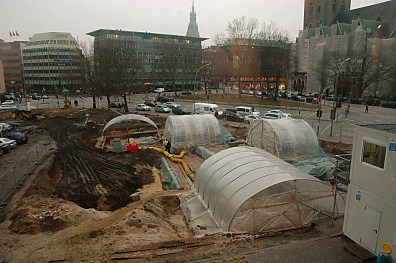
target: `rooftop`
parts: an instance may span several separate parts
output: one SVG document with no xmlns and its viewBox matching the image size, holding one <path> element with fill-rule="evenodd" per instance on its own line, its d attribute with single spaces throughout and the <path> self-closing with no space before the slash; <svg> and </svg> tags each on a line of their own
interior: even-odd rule
<svg viewBox="0 0 396 263">
<path fill-rule="evenodd" d="M 208 39 L 209 38 L 200 37 L 196 37 L 177 35 L 168 34 L 156 33 L 147 32 L 127 31 L 121 30 L 103 29 L 99 29 L 88 33 L 86 34 L 94 37 L 106 34 L 126 35 L 133 36 L 148 37 L 169 38 L 173 38 L 191 40 L 198 40 L 203 41 Z"/>
</svg>

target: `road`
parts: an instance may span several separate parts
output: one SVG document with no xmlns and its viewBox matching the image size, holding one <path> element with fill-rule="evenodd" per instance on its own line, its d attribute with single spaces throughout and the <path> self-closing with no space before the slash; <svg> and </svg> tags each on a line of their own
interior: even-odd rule
<svg viewBox="0 0 396 263">
<path fill-rule="evenodd" d="M 365 113 L 365 105 L 352 104 L 348 116 L 344 115 L 346 104 L 345 102 L 342 108 L 338 109 L 337 114 L 337 118 L 334 122 L 333 127 L 332 136 L 330 136 L 331 127 L 330 114 L 330 110 L 332 105 L 332 101 L 324 101 L 324 105 L 322 105 L 323 114 L 319 124 L 316 112 L 318 105 L 314 105 L 310 108 L 282 108 L 283 111 L 291 113 L 294 118 L 299 118 L 303 119 L 312 126 L 315 131 L 317 131 L 319 138 L 336 142 L 341 141 L 347 143 L 352 144 L 356 125 L 378 124 L 385 123 L 396 123 L 396 109 L 385 108 L 373 106 L 369 106 L 369 113 Z M 58 108 L 58 99 L 51 96 L 49 100 L 31 101 L 31 108 Z M 129 109 L 133 111 L 137 103 L 143 103 L 148 94 L 135 94 L 127 97 Z M 88 108 L 92 108 L 92 98 L 76 98 L 79 103 L 79 107 Z M 188 109 L 192 108 L 192 101 L 181 98 L 177 98 L 175 102 Z M 107 101 L 105 96 L 96 100 L 97 108 L 107 108 Z M 256 105 L 255 110 L 260 112 L 262 115 L 267 111 L 273 108 L 269 106 L 261 105 Z M 226 103 L 217 103 L 220 108 L 224 110 L 228 108 L 233 108 L 239 105 L 231 105 Z M 115 96 L 110 99 L 114 101 L 122 102 L 122 97 Z M 59 104 L 61 108 L 63 105 L 63 98 L 59 98 Z M 22 101 L 23 107 L 27 105 Z M 75 98 L 71 97 L 72 103 Z M 172 93 L 168 95 L 174 95 Z"/>
</svg>

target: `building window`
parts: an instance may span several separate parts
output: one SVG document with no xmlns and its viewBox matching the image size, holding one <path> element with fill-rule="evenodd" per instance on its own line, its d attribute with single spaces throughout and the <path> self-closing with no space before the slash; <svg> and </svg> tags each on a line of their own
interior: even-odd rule
<svg viewBox="0 0 396 263">
<path fill-rule="evenodd" d="M 317 13 L 320 13 L 321 7 L 321 3 L 318 3 L 317 8 Z"/>
<path fill-rule="evenodd" d="M 367 163 L 371 165 L 373 165 L 382 169 L 384 169 L 385 158 L 386 154 L 386 148 L 385 146 L 381 146 L 370 142 L 364 141 L 363 142 L 362 162 Z"/>
<path fill-rule="evenodd" d="M 309 14 L 312 15 L 313 13 L 313 7 L 314 9 L 312 2 L 310 5 L 310 9 Z"/>
<path fill-rule="evenodd" d="M 336 1 L 333 1 L 332 10 L 334 12 L 336 12 Z"/>
<path fill-rule="evenodd" d="M 344 2 L 342 1 L 340 5 L 340 12 L 343 12 L 344 10 Z"/>
</svg>

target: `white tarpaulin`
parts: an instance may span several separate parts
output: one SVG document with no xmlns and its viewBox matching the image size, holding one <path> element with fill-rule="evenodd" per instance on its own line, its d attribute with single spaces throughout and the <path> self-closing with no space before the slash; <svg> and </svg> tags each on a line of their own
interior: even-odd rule
<svg viewBox="0 0 396 263">
<path fill-rule="evenodd" d="M 191 147 L 196 147 L 200 145 L 213 144 L 222 142 L 221 137 L 221 131 L 219 123 L 217 118 L 212 115 L 208 114 L 202 114 L 198 115 L 193 115 L 171 116 L 168 117 L 165 124 L 165 138 L 171 141 L 172 147 L 187 150 Z"/>
<path fill-rule="evenodd" d="M 221 232 L 246 233 L 255 233 L 272 230 L 278 230 L 302 226 L 315 221 L 320 217 L 332 215 L 333 207 L 333 193 L 330 185 L 317 179 L 301 170 L 263 150 L 251 147 L 235 147 L 220 152 L 207 159 L 198 170 L 194 184 L 195 188 L 195 197 L 191 199 L 191 193 L 187 194 L 181 198 L 183 211 L 189 211 L 185 213 L 191 217 L 186 219 L 191 222 L 193 229 L 197 229 L 196 225 L 213 228 L 214 221 Z M 344 201 L 337 193 L 337 200 L 335 208 L 335 215 L 341 215 L 344 210 Z M 196 200 L 201 200 L 201 206 L 205 208 L 208 213 L 203 213 L 202 208 L 198 209 Z M 205 214 L 210 216 L 211 220 L 203 220 Z"/>
<path fill-rule="evenodd" d="M 126 114 L 124 115 L 118 116 L 110 120 L 105 126 L 102 132 L 102 135 L 106 130 L 107 128 L 114 124 L 119 123 L 137 120 L 146 122 L 152 125 L 157 129 L 158 129 L 155 123 L 150 119 L 146 117 L 136 114 Z"/>
<path fill-rule="evenodd" d="M 314 158 L 320 156 L 318 139 L 316 133 L 308 123 L 300 119 L 285 118 L 277 120 L 267 119 L 255 122 L 250 129 L 246 140 L 247 144 L 258 148 L 263 149 L 284 160 L 299 160 L 309 158 Z"/>
</svg>

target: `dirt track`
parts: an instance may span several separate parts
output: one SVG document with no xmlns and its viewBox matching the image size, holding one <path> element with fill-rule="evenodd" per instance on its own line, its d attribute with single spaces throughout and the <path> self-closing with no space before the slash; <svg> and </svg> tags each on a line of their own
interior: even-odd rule
<svg viewBox="0 0 396 263">
<path fill-rule="evenodd" d="M 207 242 L 199 249 L 185 245 L 193 236 L 186 223 L 176 195 L 179 191 L 163 191 L 159 168 L 160 154 L 149 150 L 140 151 L 136 153 L 111 153 L 95 147 L 102 125 L 116 115 L 112 111 L 94 110 L 85 111 L 65 110 L 64 111 L 48 113 L 46 119 L 40 123 L 57 143 L 58 150 L 56 154 L 48 159 L 36 172 L 35 178 L 16 197 L 10 206 L 8 219 L 0 225 L 0 261 L 13 262 L 36 262 L 61 261 L 74 262 L 89 261 L 98 262 L 111 258 L 113 253 L 130 250 L 137 246 L 147 245 L 154 247 L 159 244 L 166 247 L 178 242 L 176 248 L 179 253 L 153 258 L 149 256 L 143 261 L 180 262 L 224 254 L 236 253 L 247 249 L 260 248 L 285 242 L 283 237 L 252 243 L 240 242 L 230 243 L 227 237 L 215 237 Z M 82 127 L 87 112 L 97 124 L 95 127 Z M 136 202 L 131 202 L 130 195 L 140 188 L 143 198 Z M 308 232 L 309 237 L 315 237 L 323 234 L 322 230 L 315 229 Z M 306 238 L 306 232 L 293 235 L 293 239 Z M 285 233 L 286 238 L 290 238 L 291 233 Z M 188 162 L 194 161 L 191 155 Z M 193 168 L 197 165 L 191 164 Z"/>
</svg>

